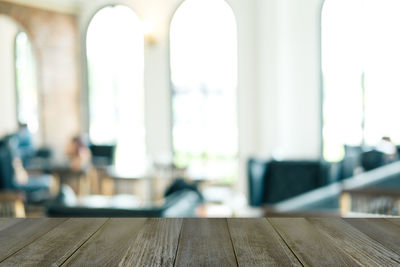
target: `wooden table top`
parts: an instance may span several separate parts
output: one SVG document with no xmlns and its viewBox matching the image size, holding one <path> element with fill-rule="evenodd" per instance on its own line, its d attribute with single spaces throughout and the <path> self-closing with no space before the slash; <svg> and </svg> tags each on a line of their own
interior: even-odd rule
<svg viewBox="0 0 400 267">
<path fill-rule="evenodd" d="M 381 218 L 377 219 L 302 218 L 207 219 L 117 218 L 70 218 L 39 219 L 0 219 L 0 266 L 159 266 L 300 266 L 304 265 L 309 266 L 400 266 L 400 219 Z"/>
</svg>

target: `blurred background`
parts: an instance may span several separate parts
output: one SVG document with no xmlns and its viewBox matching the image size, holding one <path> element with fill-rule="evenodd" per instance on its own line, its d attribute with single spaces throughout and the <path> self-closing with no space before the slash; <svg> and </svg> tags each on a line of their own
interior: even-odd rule
<svg viewBox="0 0 400 267">
<path fill-rule="evenodd" d="M 400 36 L 395 34 L 400 27 L 400 2 L 396 0 L 140 0 L 0 0 L 0 217 L 111 217 L 237 217 L 272 216 L 398 216 L 400 212 L 400 104 Z"/>
</svg>

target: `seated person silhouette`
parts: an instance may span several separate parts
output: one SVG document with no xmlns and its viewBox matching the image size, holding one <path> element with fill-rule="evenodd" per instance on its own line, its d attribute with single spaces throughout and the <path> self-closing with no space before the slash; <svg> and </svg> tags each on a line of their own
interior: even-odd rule
<svg viewBox="0 0 400 267">
<path fill-rule="evenodd" d="M 78 135 L 73 137 L 67 145 L 66 148 L 65 152 L 68 158 L 69 164 L 70 169 L 74 171 L 81 171 L 85 170 L 89 167 L 90 163 L 91 155 L 90 151 L 88 147 L 81 136 Z"/>
<path fill-rule="evenodd" d="M 26 123 L 19 123 L 17 132 L 15 135 L 17 142 L 17 148 L 16 150 L 18 154 L 18 157 L 20 157 L 22 161 L 23 166 L 27 166 L 29 163 L 30 159 L 34 156 L 35 152 L 32 135 Z"/>
</svg>

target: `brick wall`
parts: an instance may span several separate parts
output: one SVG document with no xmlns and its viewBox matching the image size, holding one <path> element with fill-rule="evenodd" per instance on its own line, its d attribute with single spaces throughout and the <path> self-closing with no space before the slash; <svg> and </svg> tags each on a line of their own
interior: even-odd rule
<svg viewBox="0 0 400 267">
<path fill-rule="evenodd" d="M 38 88 L 39 92 L 40 132 L 40 139 L 42 144 L 52 147 L 55 151 L 55 155 L 58 159 L 62 158 L 66 142 L 75 134 L 79 132 L 80 125 L 79 120 L 80 73 L 79 48 L 77 19 L 74 15 L 66 14 L 19 5 L 2 1 L 0 4 L 0 14 L 7 15 L 13 19 L 22 26 L 30 37 L 33 47 L 37 62 Z"/>
</svg>

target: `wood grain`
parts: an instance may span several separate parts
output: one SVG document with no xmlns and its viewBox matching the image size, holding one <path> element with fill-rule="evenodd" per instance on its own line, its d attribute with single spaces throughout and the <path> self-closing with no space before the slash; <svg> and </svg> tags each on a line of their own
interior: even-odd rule
<svg viewBox="0 0 400 267">
<path fill-rule="evenodd" d="M 228 219 L 228 225 L 237 259 L 239 266 L 301 266 L 299 261 L 276 232 L 268 221 L 264 218 L 257 218 L 253 219 Z"/>
<path fill-rule="evenodd" d="M 126 253 L 129 247 L 135 240 L 139 232 L 144 226 L 147 220 L 143 218 L 134 219 L 126 218 L 112 218 L 98 231 L 75 253 L 65 262 L 65 266 L 115 266 L 119 264 Z"/>
<path fill-rule="evenodd" d="M 11 226 L 20 222 L 25 219 L 19 218 L 0 218 L 0 231 L 1 231 Z"/>
<path fill-rule="evenodd" d="M 176 266 L 237 266 L 237 264 L 228 229 L 226 219 L 184 219 L 181 235 L 179 241 L 179 246 L 176 258 Z"/>
<path fill-rule="evenodd" d="M 178 245 L 179 236 L 182 224 L 182 219 L 169 219 L 153 218 L 148 220 L 143 228 L 139 232 L 135 240 L 129 247 L 119 265 L 120 266 L 173 266 Z"/>
<path fill-rule="evenodd" d="M 388 248 L 392 249 L 396 253 L 400 253 L 400 228 L 389 221 L 381 218 L 381 219 L 376 218 L 372 219 L 367 219 L 365 218 L 361 219 L 357 219 L 354 218 L 350 219 L 345 219 L 346 222 L 350 224 L 357 229 L 383 245 Z"/>
<path fill-rule="evenodd" d="M 314 218 L 201 219 L 164 219 L 128 218 L 52 219 L 0 219 L 0 266 L 11 266 L 166 266 L 294 266 L 298 265 L 313 266 L 400 266 L 400 219 L 364 219 Z"/>
<path fill-rule="evenodd" d="M 97 230 L 101 227 L 107 219 L 101 218 L 95 219 L 70 219 L 64 222 L 57 227 L 45 234 L 35 241 L 22 249 L 1 263 L 10 266 L 58 266 L 61 264 L 71 255 Z"/>
<path fill-rule="evenodd" d="M 331 241 L 323 236 L 307 219 L 301 218 L 273 218 L 268 219 L 276 230 L 277 230 L 288 245 L 302 263 L 307 266 L 358 266 L 358 264 Z"/>
<path fill-rule="evenodd" d="M 43 218 L 41 219 L 25 219 L 11 226 L 0 232 L 0 262 L 4 261 L 7 258 L 40 237 L 59 225 L 67 219 L 53 219 Z"/>
<path fill-rule="evenodd" d="M 363 266 L 400 266 L 400 256 L 391 250 L 384 247 L 379 243 L 342 220 L 343 219 L 310 218 L 309 221 L 329 239 Z"/>
<path fill-rule="evenodd" d="M 386 218 L 384 219 L 392 223 L 398 225 L 396 226 L 400 226 L 400 218 Z"/>
</svg>

